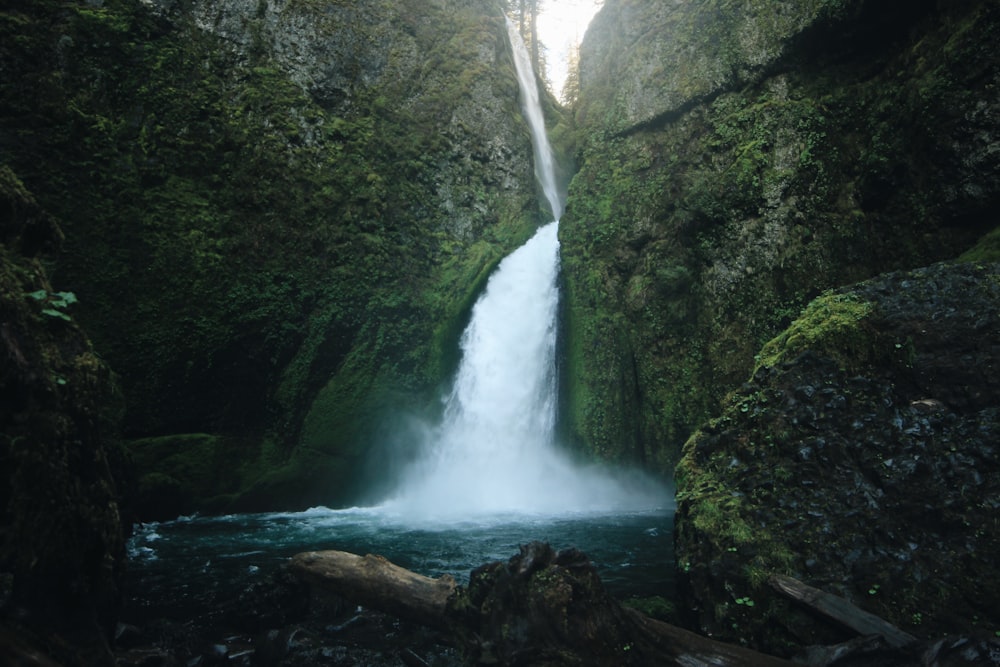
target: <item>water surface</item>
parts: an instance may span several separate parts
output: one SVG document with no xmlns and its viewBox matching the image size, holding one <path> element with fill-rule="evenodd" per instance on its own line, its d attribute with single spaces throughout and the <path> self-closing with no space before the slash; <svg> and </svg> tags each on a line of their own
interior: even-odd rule
<svg viewBox="0 0 1000 667">
<path fill-rule="evenodd" d="M 245 589 L 272 576 L 295 553 L 311 550 L 336 549 L 360 554 L 377 553 L 397 564 L 428 576 L 453 575 L 462 586 L 467 583 L 471 570 L 490 561 L 505 561 L 518 552 L 519 545 L 536 540 L 549 542 L 556 549 L 577 547 L 589 555 L 611 593 L 620 598 L 656 595 L 673 597 L 672 509 L 624 513 L 599 513 L 553 516 L 519 514 L 487 516 L 462 521 L 417 523 L 379 508 L 334 509 L 316 508 L 298 513 L 241 514 L 218 517 L 195 517 L 141 526 L 129 543 L 130 562 L 128 578 L 130 597 L 125 620 L 139 624 L 158 617 L 195 621 L 236 600 Z"/>
</svg>

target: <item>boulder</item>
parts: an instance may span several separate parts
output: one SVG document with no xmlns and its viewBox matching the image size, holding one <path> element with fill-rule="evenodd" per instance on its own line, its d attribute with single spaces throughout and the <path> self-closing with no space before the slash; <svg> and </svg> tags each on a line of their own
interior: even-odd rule
<svg viewBox="0 0 1000 667">
<path fill-rule="evenodd" d="M 714 636 L 741 640 L 781 655 L 807 644 L 838 642 L 846 637 L 841 629 L 800 613 L 766 585 L 771 574 L 786 574 L 842 597 L 919 638 L 957 633 L 993 633 L 1000 624 L 1000 574 L 995 556 L 1000 550 L 995 514 L 1000 505 L 1000 407 L 1000 264 L 965 263 L 896 272 L 828 293 L 814 301 L 786 331 L 762 348 L 753 378 L 731 396 L 723 414 L 690 437 L 677 470 L 678 496 L 676 551 L 682 598 L 695 626 Z"/>
</svg>

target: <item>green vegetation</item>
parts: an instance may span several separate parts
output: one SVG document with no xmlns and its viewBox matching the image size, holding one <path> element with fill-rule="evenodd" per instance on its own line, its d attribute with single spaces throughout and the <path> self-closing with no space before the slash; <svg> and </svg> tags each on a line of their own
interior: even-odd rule
<svg viewBox="0 0 1000 667">
<path fill-rule="evenodd" d="M 62 232 L 14 171 L 0 164 L 0 459 L 4 471 L 0 483 L 0 521 L 5 539 L 0 540 L 0 577 L 7 602 L 25 611 L 18 619 L 5 618 L 3 633 L 18 637 L 18 654 L 44 655 L 61 664 L 112 664 L 107 638 L 113 633 L 125 552 L 118 502 L 129 483 L 129 471 L 116 441 L 122 406 L 116 378 L 96 352 L 79 325 L 65 310 L 77 302 L 72 292 L 55 290 L 44 265 L 61 242 Z M 52 640 L 52 628 L 74 628 L 71 634 Z"/>
<path fill-rule="evenodd" d="M 76 296 L 71 292 L 58 292 L 52 293 L 44 289 L 28 293 L 27 296 L 32 299 L 47 307 L 43 307 L 41 311 L 44 315 L 70 321 L 70 316 L 63 310 L 70 305 L 77 302 Z"/>
<path fill-rule="evenodd" d="M 755 374 L 727 398 L 721 416 L 703 425 L 686 443 L 676 471 L 677 495 L 676 548 L 685 590 L 690 590 L 701 627 L 736 638 L 753 636 L 764 646 L 781 646 L 786 642 L 824 643 L 822 631 L 775 598 L 766 581 L 777 572 L 816 583 L 893 622 L 943 634 L 979 625 L 972 614 L 982 608 L 964 601 L 996 595 L 981 584 L 991 580 L 994 517 L 979 496 L 993 496 L 996 488 L 983 483 L 996 427 L 995 398 L 989 375 L 991 336 L 979 323 L 996 318 L 997 295 L 996 266 L 940 263 L 911 271 L 896 271 L 816 298 L 784 332 L 763 347 Z M 928 500 L 950 514 L 925 523 Z M 969 565 L 959 572 L 948 567 L 958 557 Z M 755 601 L 752 616 L 745 600 Z"/>
<path fill-rule="evenodd" d="M 626 12 L 607 5 L 580 53 L 587 63 L 575 112 L 576 173 L 561 226 L 564 277 L 566 429 L 581 447 L 607 459 L 634 459 L 676 478 L 678 567 L 702 629 L 740 641 L 765 642 L 779 653 L 808 635 L 816 643 L 831 643 L 768 589 L 767 578 L 773 573 L 848 582 L 851 571 L 814 565 L 867 547 L 863 536 L 848 545 L 849 526 L 831 529 L 828 517 L 846 494 L 865 513 L 864 497 L 847 491 L 861 477 L 799 481 L 806 471 L 840 469 L 828 460 L 832 433 L 845 429 L 843 448 L 879 477 L 900 463 L 859 437 L 842 410 L 865 403 L 884 405 L 882 390 L 848 382 L 874 367 L 906 384 L 921 372 L 909 334 L 891 338 L 877 333 L 874 295 L 842 288 L 873 276 L 957 258 L 980 264 L 995 260 L 996 161 L 978 138 L 995 135 L 994 103 L 980 94 L 998 63 L 983 44 L 999 35 L 1000 15 L 990 3 L 974 3 L 940 12 L 924 7 L 904 17 L 874 3 L 741 3 L 721 2 L 688 3 L 667 9 L 654 2 L 633 3 Z M 933 622 L 903 573 L 879 580 L 878 611 L 902 622 L 921 611 L 925 628 Z M 809 369 L 774 391 L 767 389 L 768 379 L 800 366 Z M 864 599 L 871 579 L 850 589 Z M 907 594 L 884 595 L 890 585 Z"/>
<path fill-rule="evenodd" d="M 142 472 L 137 481 L 136 498 L 136 512 L 146 520 L 170 519 L 180 514 L 189 514 L 198 510 L 207 511 L 222 509 L 239 489 L 239 481 L 233 461 L 238 461 L 239 449 L 218 436 L 207 434 L 183 434 L 133 440 L 127 443 L 127 449 L 137 469 Z"/>
<path fill-rule="evenodd" d="M 695 532 L 710 544 L 709 551 L 739 555 L 746 561 L 747 577 L 756 591 L 766 584 L 766 576 L 771 573 L 787 573 L 794 558 L 781 536 L 754 524 L 746 514 L 747 505 L 737 483 L 740 467 L 729 452 L 718 451 L 702 462 L 695 453 L 710 436 L 709 432 L 721 424 L 710 424 L 705 430 L 697 432 L 685 446 L 685 455 L 676 468 L 677 501 L 688 505 L 686 530 Z M 755 456 L 751 443 L 744 455 Z"/>
<path fill-rule="evenodd" d="M 843 365 L 865 364 L 874 356 L 884 353 L 874 345 L 874 336 L 865 330 L 863 322 L 872 310 L 871 304 L 861 301 L 849 294 L 826 294 L 811 302 L 798 319 L 778 336 L 765 345 L 758 356 L 757 368 L 774 366 L 785 360 L 790 360 L 799 354 L 809 351 L 838 360 Z"/>
<path fill-rule="evenodd" d="M 651 596 L 649 597 L 634 597 L 626 599 L 622 601 L 623 605 L 637 610 L 649 617 L 666 622 L 677 623 L 676 607 L 673 601 L 665 599 L 661 596 Z"/>
<path fill-rule="evenodd" d="M 995 262 L 1000 260 L 1000 226 L 987 234 L 972 248 L 961 255 L 958 259 L 958 261 L 977 263 Z"/>
<path fill-rule="evenodd" d="M 235 444 L 241 453 L 237 488 L 287 483 L 290 498 L 297 474 L 318 464 L 331 478 L 326 501 L 337 502 L 391 405 L 424 410 L 456 363 L 455 341 L 491 267 L 528 235 L 540 216 L 497 2 L 470 0 L 443 8 L 412 0 L 355 3 L 298 1 L 269 13 L 250 7 L 219 36 L 202 30 L 182 8 L 168 19 L 131 0 L 70 7 L 47 0 L 0 11 L 0 55 L 9 74 L 0 83 L 0 164 L 11 165 L 64 226 L 67 251 L 52 264 L 53 274 L 80 302 L 47 309 L 81 323 L 122 380 L 129 405 L 124 428 L 134 439 L 202 432 Z M 711 0 L 664 12 L 656 3 L 638 3 L 633 16 L 653 28 L 626 45 L 610 7 L 586 47 L 600 56 L 582 82 L 574 122 L 548 107 L 554 138 L 579 167 L 561 228 L 564 276 L 564 430 L 571 441 L 605 459 L 634 461 L 669 475 L 685 440 L 758 365 L 814 345 L 814 330 L 790 332 L 754 358 L 815 296 L 879 272 L 956 256 L 986 231 L 981 213 L 991 185 L 974 182 L 943 137 L 978 136 L 954 110 L 974 108 L 976 82 L 993 70 L 993 54 L 980 43 L 994 32 L 987 8 L 956 8 L 944 26 L 918 13 L 898 25 L 873 8 L 858 26 L 842 2 L 816 0 L 776 14 L 764 4 Z M 296 60 L 275 46 L 280 32 L 290 30 L 307 54 Z M 853 316 L 847 304 L 830 302 L 848 335 Z M 989 236 L 970 262 L 991 257 Z M 805 29 L 816 44 L 787 41 Z M 916 127 L 924 139 L 914 142 L 905 127 Z"/>
</svg>

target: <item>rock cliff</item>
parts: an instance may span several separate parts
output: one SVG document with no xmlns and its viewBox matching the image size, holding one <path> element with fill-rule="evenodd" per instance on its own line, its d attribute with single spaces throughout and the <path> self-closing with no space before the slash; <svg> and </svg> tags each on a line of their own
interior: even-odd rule
<svg viewBox="0 0 1000 667">
<path fill-rule="evenodd" d="M 1 357 L 4 433 L 3 604 L 30 620 L 46 613 L 58 627 L 84 629 L 64 660 L 104 661 L 121 557 L 114 437 L 119 397 L 109 366 L 119 374 L 127 410 L 121 423 L 140 473 L 135 502 L 142 516 L 344 503 L 365 485 L 364 461 L 398 412 L 427 408 L 452 365 L 462 322 L 491 267 L 530 233 L 540 216 L 499 1 L 129 0 L 12 0 L 0 12 L 0 183 L 3 189 Z M 996 628 L 996 451 L 997 218 L 1000 195 L 1000 6 L 990 1 L 813 0 L 806 2 L 608 0 L 583 44 L 575 133 L 560 127 L 559 140 L 576 142 L 576 173 L 561 226 L 564 276 L 564 431 L 583 450 L 600 458 L 632 460 L 669 476 L 679 461 L 678 554 L 684 600 L 702 630 L 780 652 L 839 635 L 804 621 L 763 587 L 768 573 L 787 572 L 845 596 L 918 634 Z M 984 238 L 960 265 L 943 265 Z"/>
<path fill-rule="evenodd" d="M 707 1 L 677 3 L 637 2 L 608 3 L 596 17 L 581 48 L 581 94 L 576 116 L 581 135 L 575 176 L 561 230 L 567 306 L 566 380 L 567 432 L 584 446 L 609 458 L 632 458 L 669 472 L 687 435 L 718 410 L 723 397 L 747 378 L 760 347 L 789 324 L 798 312 L 822 291 L 896 269 L 913 268 L 958 255 L 995 226 L 998 196 L 998 62 L 987 42 L 998 33 L 998 12 L 994 3 L 876 3 L 872 2 L 746 3 Z"/>
<path fill-rule="evenodd" d="M 35 661 L 40 651 L 66 667 L 113 666 L 109 645 L 114 632 L 125 552 L 119 506 L 128 475 L 117 437 L 122 402 L 114 376 L 97 354 L 76 320 L 75 295 L 52 286 L 42 260 L 58 249 L 63 237 L 58 225 L 8 167 L 0 167 L 0 456 L 0 650 L 3 664 L 49 664 Z"/>
<path fill-rule="evenodd" d="M 498 1 L 432 2 L 373 0 L 357 3 L 117 0 L 101 3 L 14 3 L 2 9 L 0 160 L 17 170 L 43 206 L 61 219 L 67 248 L 52 268 L 63 286 L 79 296 L 78 318 L 118 374 L 128 404 L 124 428 L 142 475 L 139 497 L 146 518 L 228 508 L 291 507 L 344 502 L 356 491 L 372 428 L 387 422 L 386 406 L 424 408 L 451 367 L 463 318 L 490 268 L 529 234 L 539 215 L 532 176 L 529 136 L 517 107 L 517 86 Z"/>
</svg>

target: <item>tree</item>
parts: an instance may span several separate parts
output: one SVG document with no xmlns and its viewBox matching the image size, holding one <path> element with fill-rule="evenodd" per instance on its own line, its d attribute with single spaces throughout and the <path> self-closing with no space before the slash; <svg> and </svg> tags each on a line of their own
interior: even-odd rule
<svg viewBox="0 0 1000 667">
<path fill-rule="evenodd" d="M 530 39 L 529 43 L 531 56 L 532 67 L 536 73 L 542 72 L 540 58 L 540 49 L 537 28 L 537 21 L 539 10 L 540 0 L 528 0 L 530 11 Z"/>
<path fill-rule="evenodd" d="M 561 93 L 561 98 L 563 103 L 571 106 L 575 104 L 579 98 L 581 82 L 580 79 L 580 44 L 578 41 L 573 44 L 568 53 L 567 74 Z"/>
<path fill-rule="evenodd" d="M 516 15 L 517 19 L 518 30 L 529 52 L 533 69 L 537 73 L 543 73 L 537 29 L 537 20 L 540 9 L 540 0 L 518 0 Z"/>
</svg>

